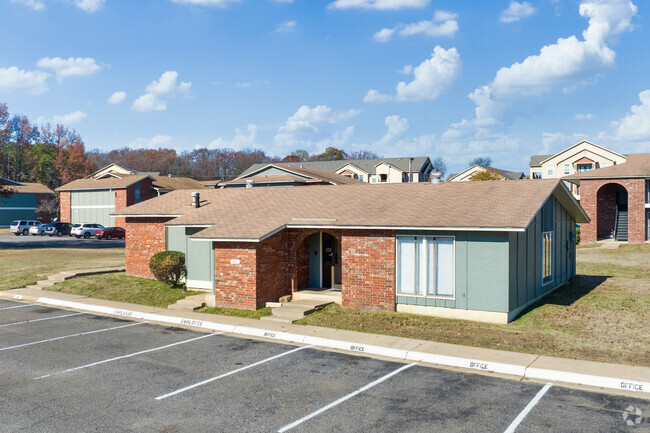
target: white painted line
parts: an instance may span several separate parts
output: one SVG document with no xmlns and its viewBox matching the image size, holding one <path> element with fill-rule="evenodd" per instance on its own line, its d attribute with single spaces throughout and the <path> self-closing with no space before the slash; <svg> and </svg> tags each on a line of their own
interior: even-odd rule
<svg viewBox="0 0 650 433">
<path fill-rule="evenodd" d="M 147 322 L 138 322 L 136 323 L 132 323 L 125 325 L 114 327 L 79 333 L 73 334 L 42 340 L 12 346 L 0 348 L 0 351 L 15 349 L 29 346 L 39 344 L 60 340 L 74 337 L 93 334 L 112 330 L 145 324 Z"/>
<path fill-rule="evenodd" d="M 541 399 L 544 395 L 550 388 L 553 384 L 548 382 L 535 396 L 515 419 L 510 425 L 503 433 L 514 433 L 516 429 L 519 425 L 533 408 Z"/>
<path fill-rule="evenodd" d="M 397 349 L 318 337 L 244 326 L 237 326 L 187 318 L 112 308 L 42 297 L 36 301 L 42 304 L 86 310 L 92 312 L 148 321 L 191 326 L 220 332 L 267 338 L 277 340 L 344 350 L 359 353 L 384 356 L 417 362 L 425 362 L 440 365 L 473 369 L 489 373 L 499 373 L 517 376 L 521 378 L 541 379 L 554 382 L 562 382 L 650 393 L 650 382 L 644 382 L 632 379 L 590 375 L 527 367 L 523 365 L 510 364 L 474 359 Z"/>
<path fill-rule="evenodd" d="M 263 360 L 254 363 L 249 365 L 229 372 L 194 384 L 177 390 L 161 396 L 156 397 L 156 400 L 162 400 L 167 398 L 192 389 L 235 374 L 240 372 L 257 366 L 290 354 L 304 349 L 310 348 L 313 346 L 302 346 L 304 347 L 299 347 Z"/>
<path fill-rule="evenodd" d="M 24 305 L 13 306 L 0 308 L 0 310 L 6 310 L 20 308 L 31 307 L 38 306 L 34 304 L 22 304 Z"/>
<path fill-rule="evenodd" d="M 278 430 L 278 433 L 283 433 L 317 416 L 333 407 L 338 405 L 343 402 L 381 383 L 407 369 L 417 365 L 417 363 L 410 363 L 412 364 L 405 365 L 390 373 L 341 398 L 302 418 L 292 423 L 285 426 Z"/>
<path fill-rule="evenodd" d="M 74 316 L 81 315 L 87 313 L 78 312 L 80 313 L 75 313 L 58 316 L 44 318 L 38 319 L 34 319 L 25 321 L 9 323 L 10 324 L 4 324 L 0 325 L 0 327 L 14 326 L 17 325 L 30 323 L 51 320 L 59 319 Z"/>
<path fill-rule="evenodd" d="M 103 364 L 110 362 L 124 359 L 148 353 L 165 349 L 179 345 L 199 340 L 205 338 L 222 334 L 220 333 L 213 334 L 209 334 L 194 338 L 178 342 L 155 348 L 145 350 L 126 355 L 121 356 L 108 359 L 77 367 L 72 368 L 58 372 L 34 378 L 36 380 L 46 378 L 55 375 L 62 374 L 79 370 Z"/>
</svg>

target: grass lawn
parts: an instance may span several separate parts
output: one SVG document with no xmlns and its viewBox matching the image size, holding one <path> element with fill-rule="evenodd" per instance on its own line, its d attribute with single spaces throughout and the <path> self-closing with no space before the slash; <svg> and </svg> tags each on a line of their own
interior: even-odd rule
<svg viewBox="0 0 650 433">
<path fill-rule="evenodd" d="M 251 310 L 237 309 L 218 307 L 205 307 L 195 310 L 196 312 L 213 314 L 239 317 L 255 319 L 259 319 L 264 316 L 268 316 L 272 314 L 271 309 L 267 307 L 256 310 Z"/>
<path fill-rule="evenodd" d="M 37 280 L 44 279 L 43 275 L 53 274 L 62 271 L 124 266 L 125 262 L 124 249 L 99 249 L 95 250 L 87 249 L 15 249 L 1 248 L 0 253 L 0 290 L 22 287 L 31 284 L 35 284 Z"/>
<path fill-rule="evenodd" d="M 101 274 L 75 278 L 54 285 L 46 290 L 57 291 L 100 299 L 159 307 L 166 307 L 188 296 L 199 294 L 202 292 L 191 291 L 183 292 L 181 288 L 174 288 L 160 281 L 137 277 L 127 276 L 123 273 L 113 273 L 109 274 Z"/>
<path fill-rule="evenodd" d="M 507 325 L 498 325 L 397 313 L 381 313 L 347 309 L 335 305 L 310 315 L 294 323 L 329 327 L 496 349 L 606 362 L 614 362 L 635 365 L 650 366 L 650 333 L 647 328 L 650 323 L 650 244 L 638 245 L 623 245 L 618 249 L 580 248 L 577 253 L 577 278 L 543 299 L 516 320 Z"/>
</svg>

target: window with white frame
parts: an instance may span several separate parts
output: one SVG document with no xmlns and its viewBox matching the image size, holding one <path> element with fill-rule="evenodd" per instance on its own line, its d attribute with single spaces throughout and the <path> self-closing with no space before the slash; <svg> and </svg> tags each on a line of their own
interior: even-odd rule
<svg viewBox="0 0 650 433">
<path fill-rule="evenodd" d="M 397 295 L 453 298 L 455 294 L 454 259 L 454 238 L 450 237 L 424 236 L 397 236 Z"/>
<path fill-rule="evenodd" d="M 570 165 L 568 164 L 564 164 L 564 174 L 570 174 Z"/>
<path fill-rule="evenodd" d="M 362 181 L 364 180 L 364 176 L 363 174 L 359 174 L 359 180 Z"/>
<path fill-rule="evenodd" d="M 543 232 L 542 235 L 542 285 L 550 284 L 553 280 L 552 270 L 553 254 L 553 232 Z"/>
<path fill-rule="evenodd" d="M 553 166 L 549 165 L 547 168 L 547 174 L 549 175 L 553 175 Z"/>
</svg>

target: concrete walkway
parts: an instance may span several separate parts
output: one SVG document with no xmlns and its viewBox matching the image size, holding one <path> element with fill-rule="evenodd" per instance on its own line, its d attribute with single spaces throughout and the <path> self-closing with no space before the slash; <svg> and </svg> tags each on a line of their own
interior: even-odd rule
<svg viewBox="0 0 650 433">
<path fill-rule="evenodd" d="M 88 298 L 81 296 L 40 290 L 35 287 L 0 291 L 0 299 L 35 303 L 110 316 L 227 333 L 242 336 L 303 344 L 311 344 L 324 348 L 356 353 L 361 355 L 427 363 L 459 370 L 544 383 L 551 381 L 596 391 L 603 390 L 620 394 L 650 399 L 650 368 L 557 358 L 537 355 L 503 351 L 343 330 L 207 314 L 130 304 Z"/>
</svg>

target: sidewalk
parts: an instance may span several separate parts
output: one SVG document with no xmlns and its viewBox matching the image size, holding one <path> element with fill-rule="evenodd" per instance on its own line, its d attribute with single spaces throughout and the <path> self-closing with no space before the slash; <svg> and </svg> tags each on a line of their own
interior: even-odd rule
<svg viewBox="0 0 650 433">
<path fill-rule="evenodd" d="M 517 380 L 528 380 L 545 383 L 550 381 L 571 386 L 583 386 L 591 390 L 616 390 L 618 394 L 650 399 L 650 368 L 560 358 L 480 348 L 328 328 L 298 325 L 201 313 L 177 311 L 161 308 L 94 299 L 76 295 L 45 291 L 35 288 L 22 288 L 0 291 L 0 299 L 31 302 L 118 317 L 208 330 L 293 343 L 315 345 L 320 347 L 394 359 L 421 362 L 491 375 L 504 376 Z"/>
</svg>

